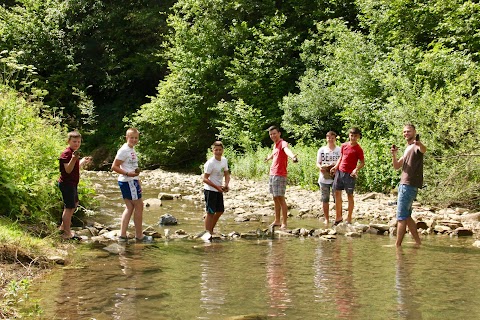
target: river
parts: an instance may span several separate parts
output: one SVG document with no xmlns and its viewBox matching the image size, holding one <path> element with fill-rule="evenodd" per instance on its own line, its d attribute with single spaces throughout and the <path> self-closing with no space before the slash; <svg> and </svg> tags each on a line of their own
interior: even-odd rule
<svg viewBox="0 0 480 320">
<path fill-rule="evenodd" d="M 415 248 L 408 237 L 403 249 L 396 250 L 393 237 L 365 234 L 360 239 L 340 236 L 335 241 L 326 241 L 316 237 L 280 237 L 269 239 L 215 241 L 206 243 L 199 240 L 170 240 L 163 238 L 152 244 L 130 244 L 126 245 L 89 243 L 80 245 L 69 265 L 52 273 L 34 285 L 32 298 L 37 299 L 45 319 L 267 319 L 275 318 L 296 319 L 480 319 L 480 277 L 478 271 L 480 260 L 480 250 L 471 246 L 473 239 L 442 236 L 424 236 L 422 248 Z M 181 199 L 164 203 L 163 207 L 148 207 L 145 212 L 145 224 L 154 226 L 162 233 L 183 229 L 189 233 L 202 231 L 202 205 L 193 201 Z M 102 209 L 93 219 L 117 228 L 122 208 L 122 201 L 113 176 L 95 181 Z M 217 232 L 244 231 L 263 227 L 260 221 L 236 223 L 227 211 L 218 223 Z M 178 218 L 180 225 L 165 227 L 156 226 L 159 216 L 169 212 Z M 144 186 L 144 198 L 155 197 L 160 189 Z M 301 225 L 318 225 L 316 218 L 307 221 L 302 220 Z M 292 220 L 291 227 L 298 223 Z"/>
</svg>

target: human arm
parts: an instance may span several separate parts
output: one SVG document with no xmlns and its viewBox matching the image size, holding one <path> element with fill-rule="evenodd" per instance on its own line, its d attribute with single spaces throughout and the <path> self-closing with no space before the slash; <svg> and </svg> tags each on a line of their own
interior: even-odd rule
<svg viewBox="0 0 480 320">
<path fill-rule="evenodd" d="M 113 171 L 120 174 L 125 175 L 128 177 L 135 177 L 139 175 L 139 172 L 132 171 L 128 172 L 125 170 L 121 168 L 121 164 L 125 161 L 119 160 L 121 159 L 116 158 L 112 164 L 111 169 Z"/>
<path fill-rule="evenodd" d="M 418 146 L 421 153 L 424 154 L 426 153 L 427 149 L 425 145 L 424 146 L 422 142 L 418 140 L 419 141 L 415 141 L 415 145 L 417 145 Z"/>
<path fill-rule="evenodd" d="M 224 192 L 230 191 L 229 190 L 230 177 L 230 173 L 227 169 L 224 173 L 225 180 L 225 184 L 223 188 Z"/>
<path fill-rule="evenodd" d="M 356 167 L 352 172 L 350 175 L 353 177 L 358 177 L 358 171 L 364 167 L 365 163 L 365 161 L 363 160 L 359 160 Z"/>
<path fill-rule="evenodd" d="M 394 169 L 397 170 L 402 167 L 403 163 L 403 157 L 400 157 L 398 160 L 397 157 L 398 149 L 394 144 L 391 149 L 392 157 L 392 164 Z"/>
<path fill-rule="evenodd" d="M 77 161 L 79 160 L 79 154 L 74 152 L 72 152 L 72 156 L 68 163 L 66 161 L 64 164 L 65 172 L 68 174 L 70 174 L 73 170 Z"/>
<path fill-rule="evenodd" d="M 295 162 L 298 162 L 298 159 L 296 155 L 290 150 L 288 146 L 284 147 L 283 149 L 286 155 L 292 159 L 294 163 Z"/>
<path fill-rule="evenodd" d="M 219 192 L 223 193 L 224 189 L 223 191 L 222 186 L 214 184 L 210 179 L 209 180 L 210 174 L 208 173 L 204 173 L 203 178 L 203 182 L 208 185 L 214 188 Z M 226 185 L 227 185 L 226 175 L 225 177 L 225 181 Z M 230 178 L 231 177 L 227 178 L 230 179 Z"/>
<path fill-rule="evenodd" d="M 342 152 L 340 155 L 340 156 L 337 161 L 335 165 L 330 169 L 330 173 L 333 175 L 334 175 L 340 164 L 343 156 Z"/>
<path fill-rule="evenodd" d="M 85 157 L 79 160 L 81 161 L 79 163 L 80 167 L 81 167 L 86 164 L 90 163 L 92 159 L 92 157 L 88 156 L 89 157 Z"/>
</svg>

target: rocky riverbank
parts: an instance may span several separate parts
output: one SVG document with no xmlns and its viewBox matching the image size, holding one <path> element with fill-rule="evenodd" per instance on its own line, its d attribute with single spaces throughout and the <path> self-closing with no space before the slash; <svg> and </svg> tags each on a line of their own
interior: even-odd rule
<svg viewBox="0 0 480 320">
<path fill-rule="evenodd" d="M 365 232 L 380 234 L 396 234 L 396 196 L 377 193 L 355 194 L 355 208 L 353 216 L 354 221 L 352 225 L 341 225 L 335 228 L 320 222 L 318 229 L 300 228 L 281 230 L 269 230 L 268 227 L 241 234 L 233 230 L 228 234 L 214 235 L 218 238 L 253 237 L 271 237 L 272 233 L 287 236 L 316 236 L 331 240 L 339 236 L 360 236 Z M 480 212 L 472 212 L 464 208 L 435 208 L 415 202 L 413 216 L 417 223 L 417 227 L 421 234 L 447 234 L 452 236 L 467 237 L 472 237 L 472 245 L 480 247 Z M 225 214 L 238 222 L 251 221 L 273 221 L 273 201 L 268 191 L 267 181 L 238 180 L 232 177 L 229 192 L 225 194 Z M 199 205 L 203 203 L 203 189 L 200 175 L 174 173 L 161 170 L 143 171 L 141 176 L 143 185 L 151 189 L 168 190 L 168 192 L 160 192 L 158 198 L 143 199 L 146 206 L 162 205 L 162 202 L 171 201 L 179 197 L 190 200 Z M 319 199 L 319 192 L 306 190 L 296 186 L 287 188 L 287 203 L 289 207 L 290 220 L 295 219 L 318 219 L 323 222 L 322 204 Z M 112 240 L 116 238 L 118 230 L 111 230 L 103 226 L 95 225 L 78 233 L 94 241 Z M 185 238 L 194 238 L 198 236 L 186 234 L 182 229 L 178 230 L 173 234 L 166 235 L 157 233 L 154 227 L 149 227 L 145 232 L 156 237 Z M 330 221 L 334 220 L 335 213 L 332 201 L 330 215 Z M 101 176 L 110 173 L 99 172 L 94 174 Z M 343 208 L 346 215 L 346 201 Z"/>
</svg>

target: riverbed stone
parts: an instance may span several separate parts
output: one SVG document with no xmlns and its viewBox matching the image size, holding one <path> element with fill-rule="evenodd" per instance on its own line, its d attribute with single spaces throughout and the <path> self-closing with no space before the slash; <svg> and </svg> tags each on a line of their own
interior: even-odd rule
<svg viewBox="0 0 480 320">
<path fill-rule="evenodd" d="M 169 214 L 165 214 L 161 216 L 158 223 L 160 225 L 177 225 L 178 223 L 178 221 L 173 215 Z"/>
<path fill-rule="evenodd" d="M 455 229 L 452 234 L 460 237 L 467 236 L 473 236 L 473 231 L 469 229 L 461 227 L 458 227 L 460 228 Z"/>
<path fill-rule="evenodd" d="M 158 207 L 162 206 L 162 201 L 159 199 L 154 198 L 144 199 L 144 206 L 146 207 L 150 207 L 150 206 L 154 207 Z"/>
<path fill-rule="evenodd" d="M 443 234 L 444 233 L 449 233 L 453 230 L 448 226 L 442 225 L 436 225 L 434 229 L 434 232 L 437 233 Z"/>
</svg>

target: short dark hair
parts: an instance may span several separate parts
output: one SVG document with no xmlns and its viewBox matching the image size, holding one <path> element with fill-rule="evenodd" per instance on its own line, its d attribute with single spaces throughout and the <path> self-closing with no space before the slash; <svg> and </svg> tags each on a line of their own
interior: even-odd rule
<svg viewBox="0 0 480 320">
<path fill-rule="evenodd" d="M 353 128 L 350 128 L 349 133 L 355 134 L 359 134 L 361 137 L 361 132 L 359 128 L 355 127 L 351 127 Z"/>
<path fill-rule="evenodd" d="M 266 130 L 270 132 L 270 131 L 275 130 L 279 132 L 280 132 L 279 128 L 277 126 L 273 125 L 271 126 Z"/>
<path fill-rule="evenodd" d="M 403 126 L 406 127 L 410 127 L 415 130 L 416 130 L 415 126 L 411 123 L 407 123 Z"/>
<path fill-rule="evenodd" d="M 215 147 L 217 147 L 218 146 L 222 148 L 223 150 L 224 148 L 223 143 L 220 141 L 215 141 L 211 146 L 212 151 Z"/>
<path fill-rule="evenodd" d="M 334 131 L 330 131 L 325 134 L 328 136 L 330 136 L 328 135 L 336 137 L 337 135 Z"/>
</svg>

